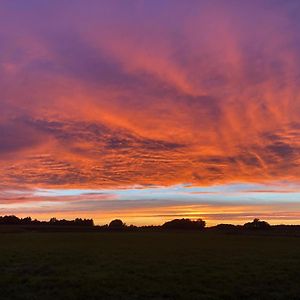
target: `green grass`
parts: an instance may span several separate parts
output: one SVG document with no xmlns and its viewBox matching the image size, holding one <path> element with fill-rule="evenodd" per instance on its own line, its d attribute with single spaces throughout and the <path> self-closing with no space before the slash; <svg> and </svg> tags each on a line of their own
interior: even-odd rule
<svg viewBox="0 0 300 300">
<path fill-rule="evenodd" d="M 121 299 L 300 299 L 300 238 L 294 237 L 229 235 L 214 233 L 179 232 L 85 233 L 43 233 L 26 232 L 22 233 L 0 233 L 0 299 Z"/>
</svg>

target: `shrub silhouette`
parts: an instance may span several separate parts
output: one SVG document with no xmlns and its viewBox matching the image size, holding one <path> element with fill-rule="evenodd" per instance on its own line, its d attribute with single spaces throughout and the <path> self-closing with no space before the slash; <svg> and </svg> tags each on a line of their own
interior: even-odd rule
<svg viewBox="0 0 300 300">
<path fill-rule="evenodd" d="M 230 231 L 238 229 L 239 227 L 235 225 L 231 224 L 220 224 L 216 225 L 212 228 L 218 230 Z"/>
<path fill-rule="evenodd" d="M 116 229 L 116 230 L 125 228 L 126 226 L 125 222 L 124 224 L 123 221 L 119 219 L 114 219 L 116 220 L 112 220 L 109 224 L 108 228 L 111 229 Z"/>
<path fill-rule="evenodd" d="M 257 230 L 263 230 L 271 228 L 271 225 L 265 221 L 261 221 L 257 218 L 256 218 L 251 222 L 246 223 L 243 225 L 244 229 Z"/>
<path fill-rule="evenodd" d="M 59 220 L 55 218 L 51 218 L 49 222 L 50 225 L 58 225 L 63 226 L 65 225 L 70 226 L 74 225 L 75 226 L 94 226 L 94 224 L 93 219 L 85 219 L 77 218 L 74 220 L 64 220 L 66 219 Z"/>
<path fill-rule="evenodd" d="M 200 219 L 193 221 L 192 220 L 183 218 L 184 219 L 175 219 L 167 222 L 162 225 L 163 228 L 168 229 L 175 229 L 194 230 L 203 230 L 206 224 L 204 220 Z"/>
</svg>

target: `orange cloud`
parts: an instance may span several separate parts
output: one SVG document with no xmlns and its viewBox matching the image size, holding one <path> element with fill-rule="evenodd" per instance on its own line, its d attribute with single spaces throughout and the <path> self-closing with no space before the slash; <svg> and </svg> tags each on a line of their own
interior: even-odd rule
<svg viewBox="0 0 300 300">
<path fill-rule="evenodd" d="M 38 15 L 34 10 L 23 12 L 7 4 L 3 6 L 5 14 L 10 17 L 1 20 L 1 36 L 6 42 L 1 48 L 1 74 L 0 149 L 1 183 L 3 187 L 28 187 L 101 188 L 140 185 L 169 185 L 187 182 L 196 185 L 242 182 L 272 182 L 276 180 L 300 181 L 300 147 L 299 50 L 298 25 L 291 15 L 292 7 L 288 4 L 275 5 L 270 9 L 259 1 L 248 4 L 209 2 L 203 4 L 194 2 L 192 6 L 177 2 L 160 9 L 153 4 L 132 5 L 131 9 L 121 10 L 119 5 L 93 3 L 88 7 L 78 1 L 70 8 L 65 2 L 58 11 L 57 4 L 48 4 L 48 9 L 36 7 L 34 1 L 29 4 L 40 10 Z"/>
</svg>

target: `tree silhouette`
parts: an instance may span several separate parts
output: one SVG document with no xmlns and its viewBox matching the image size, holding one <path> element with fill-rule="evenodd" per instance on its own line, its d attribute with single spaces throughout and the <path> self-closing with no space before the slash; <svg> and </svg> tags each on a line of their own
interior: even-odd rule
<svg viewBox="0 0 300 300">
<path fill-rule="evenodd" d="M 112 220 L 109 224 L 108 228 L 111 229 L 119 230 L 125 228 L 126 226 L 125 222 L 124 224 L 123 221 L 119 219 L 114 219 L 116 220 Z"/>
<path fill-rule="evenodd" d="M 262 221 L 257 218 L 256 218 L 251 222 L 246 223 L 242 226 L 246 229 L 255 230 L 261 230 L 268 229 L 272 226 L 270 224 L 265 221 Z"/>
<path fill-rule="evenodd" d="M 195 230 L 203 230 L 206 224 L 206 222 L 205 221 L 201 219 L 197 219 L 196 221 L 191 221 L 193 220 L 182 218 L 184 219 L 175 219 L 167 222 L 162 225 L 163 228 L 168 229 L 176 229 Z"/>
<path fill-rule="evenodd" d="M 36 219 L 32 220 L 31 217 L 19 218 L 13 215 L 9 216 L 0 216 L 0 224 L 5 225 L 46 225 L 73 226 L 94 226 L 94 224 L 93 219 L 85 219 L 77 218 L 74 220 L 64 220 L 66 219 L 58 220 L 58 219 L 54 217 L 49 220 L 49 222 L 45 221 L 40 221 Z"/>
</svg>

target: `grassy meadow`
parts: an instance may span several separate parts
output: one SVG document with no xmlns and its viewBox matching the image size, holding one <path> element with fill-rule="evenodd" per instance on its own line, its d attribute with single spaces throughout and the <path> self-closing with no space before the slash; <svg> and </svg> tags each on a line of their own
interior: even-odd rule
<svg viewBox="0 0 300 300">
<path fill-rule="evenodd" d="M 0 237 L 0 299 L 109 299 L 300 299 L 300 238 L 291 236 L 225 234 L 209 232 L 58 232 L 1 232 Z"/>
</svg>

